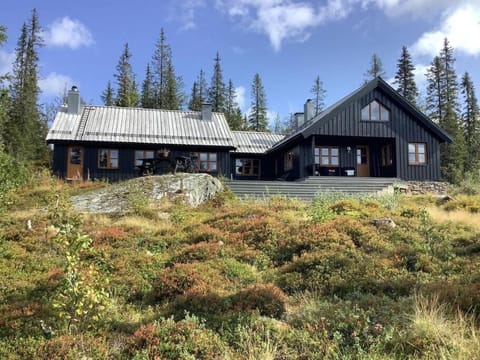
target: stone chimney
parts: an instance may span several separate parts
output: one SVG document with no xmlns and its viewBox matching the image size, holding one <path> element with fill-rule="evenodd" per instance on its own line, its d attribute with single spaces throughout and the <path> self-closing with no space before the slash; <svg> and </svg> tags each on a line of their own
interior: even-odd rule
<svg viewBox="0 0 480 360">
<path fill-rule="evenodd" d="M 298 130 L 299 129 L 303 126 L 305 118 L 304 113 L 300 112 L 296 112 L 294 115 L 296 129 Z"/>
<path fill-rule="evenodd" d="M 68 114 L 79 114 L 81 111 L 81 105 L 80 94 L 77 87 L 76 86 L 72 86 L 71 90 L 68 91 L 67 98 L 67 110 Z"/>
<path fill-rule="evenodd" d="M 208 121 L 212 119 L 212 104 L 208 103 L 204 103 L 203 105 L 202 103 L 201 114 L 201 118 L 202 120 L 206 120 Z"/>
<path fill-rule="evenodd" d="M 308 98 L 304 105 L 304 111 L 305 123 L 306 123 L 312 119 L 315 115 L 315 105 L 313 100 Z"/>
</svg>

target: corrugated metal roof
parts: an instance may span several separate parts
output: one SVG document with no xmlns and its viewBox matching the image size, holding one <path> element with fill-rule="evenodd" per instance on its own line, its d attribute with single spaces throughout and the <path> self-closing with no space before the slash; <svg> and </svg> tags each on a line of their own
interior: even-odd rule
<svg viewBox="0 0 480 360">
<path fill-rule="evenodd" d="M 243 131 L 232 131 L 233 139 L 236 148 L 236 152 L 241 153 L 250 153 L 259 154 L 263 153 L 270 148 L 276 143 L 280 141 L 284 138 L 284 135 L 275 134 L 263 132 Z"/>
<path fill-rule="evenodd" d="M 65 108 L 61 108 L 57 114 L 54 122 L 47 136 L 47 141 L 64 140 L 102 142 L 108 142 L 180 145 L 199 145 L 233 147 L 234 144 L 231 133 L 223 113 L 212 113 L 212 120 L 201 120 L 201 112 L 132 108 L 93 106 L 84 106 L 82 114 L 68 114 Z"/>
</svg>

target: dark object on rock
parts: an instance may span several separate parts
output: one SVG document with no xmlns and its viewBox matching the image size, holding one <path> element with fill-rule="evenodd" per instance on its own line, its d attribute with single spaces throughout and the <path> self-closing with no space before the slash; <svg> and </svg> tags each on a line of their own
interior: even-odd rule
<svg viewBox="0 0 480 360">
<path fill-rule="evenodd" d="M 391 230 L 393 230 L 396 226 L 395 222 L 392 219 L 388 218 L 381 218 L 377 219 L 373 219 L 372 222 L 375 226 L 379 228 L 383 228 Z"/>
</svg>

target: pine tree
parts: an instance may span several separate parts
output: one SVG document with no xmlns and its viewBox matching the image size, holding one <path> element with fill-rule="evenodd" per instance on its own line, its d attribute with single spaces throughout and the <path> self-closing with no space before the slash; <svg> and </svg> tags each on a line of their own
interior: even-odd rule
<svg viewBox="0 0 480 360">
<path fill-rule="evenodd" d="M 365 75 L 366 77 L 366 82 L 369 80 L 373 79 L 380 76 L 381 77 L 385 76 L 385 73 L 382 62 L 378 55 L 375 52 L 372 56 L 370 63 L 370 67 L 367 71 Z"/>
<path fill-rule="evenodd" d="M 150 68 L 150 64 L 147 64 L 147 66 L 145 74 L 145 78 L 142 84 L 142 88 L 140 100 L 140 104 L 142 108 L 155 108 L 155 98 L 154 93 L 153 78 L 152 73 Z"/>
<path fill-rule="evenodd" d="M 194 82 L 192 87 L 192 91 L 188 108 L 193 111 L 200 111 L 203 103 L 207 102 L 208 90 L 207 85 L 204 73 L 201 69 L 197 78 Z"/>
<path fill-rule="evenodd" d="M 209 101 L 212 105 L 212 110 L 218 112 L 223 112 L 225 109 L 226 93 L 226 89 L 225 84 L 223 80 L 223 76 L 220 61 L 221 60 L 218 51 L 214 60 L 215 61 L 213 73 L 211 81 L 211 85 L 209 91 Z"/>
<path fill-rule="evenodd" d="M 415 67 L 413 64 L 412 59 L 407 47 L 403 45 L 402 49 L 402 53 L 397 63 L 397 70 L 394 83 L 397 85 L 397 91 L 404 97 L 413 104 L 416 104 L 417 98 L 419 95 L 415 80 L 415 73 L 414 75 Z"/>
<path fill-rule="evenodd" d="M 167 44 L 164 29 L 162 28 L 160 32 L 160 36 L 156 43 L 154 54 L 152 58 L 152 69 L 155 103 L 155 108 L 177 110 L 183 105 L 182 83 L 181 78 L 176 76 L 172 59 L 172 51 L 170 45 Z"/>
<path fill-rule="evenodd" d="M 102 100 L 105 106 L 114 106 L 116 101 L 115 102 L 114 94 L 114 90 L 112 86 L 110 81 L 108 81 L 106 89 L 102 92 L 101 97 Z"/>
<path fill-rule="evenodd" d="M 461 92 L 463 96 L 464 102 L 462 117 L 463 130 L 465 135 L 465 139 L 467 150 L 467 155 L 465 165 L 465 171 L 469 172 L 478 171 L 480 164 L 480 111 L 475 92 L 475 88 L 468 72 L 465 72 L 461 80 Z"/>
<path fill-rule="evenodd" d="M 116 79 L 117 83 L 117 95 L 115 101 L 115 106 L 126 107 L 133 107 L 138 106 L 139 97 L 135 78 L 130 61 L 132 55 L 129 49 L 128 43 L 124 44 L 124 49 L 121 55 L 118 63 L 116 67 L 117 72 L 118 73 L 114 75 Z"/>
<path fill-rule="evenodd" d="M 434 58 L 426 75 L 428 83 L 427 92 L 427 105 L 428 115 L 442 127 L 453 138 L 453 144 L 442 143 L 440 147 L 441 169 L 443 177 L 448 181 L 455 183 L 459 181 L 463 175 L 464 171 L 466 154 L 465 137 L 460 126 L 458 111 L 459 107 L 457 98 L 458 94 L 458 85 L 454 65 L 455 59 L 453 55 L 453 49 L 449 44 L 448 40 L 446 39 L 439 55 Z"/>
<path fill-rule="evenodd" d="M 4 87 L 3 81 L 7 78 L 6 74 L 5 76 L 0 76 L 0 153 L 3 152 L 3 146 L 5 142 L 4 138 L 4 134 L 5 124 L 7 122 L 6 118 L 8 105 L 8 91 Z M 6 28 L 0 25 L 0 47 L 2 47 L 4 42 L 7 40 L 7 35 Z"/>
<path fill-rule="evenodd" d="M 267 110 L 266 97 L 263 85 L 259 74 L 257 72 L 254 77 L 251 89 L 251 110 L 248 119 L 249 126 L 249 130 L 258 131 L 267 131 L 268 127 Z"/>
<path fill-rule="evenodd" d="M 236 92 L 235 88 L 231 79 L 230 79 L 228 83 L 227 91 L 227 95 L 225 103 L 225 107 L 224 111 L 227 122 L 231 130 L 243 130 L 243 118 L 241 113 L 241 109 L 240 109 L 236 99 Z"/>
<path fill-rule="evenodd" d="M 323 109 L 324 105 L 324 101 L 326 92 L 323 87 L 323 83 L 320 78 L 321 77 L 317 75 L 317 76 L 314 81 L 314 83 L 310 91 L 314 97 L 313 100 L 315 105 L 315 109 L 314 114 L 315 116 L 320 113 Z"/>
<path fill-rule="evenodd" d="M 10 86 L 10 105 L 4 131 L 6 150 L 17 159 L 42 163 L 48 162 L 48 149 L 45 144 L 45 138 L 48 128 L 46 123 L 41 116 L 37 103 L 40 90 L 38 86 L 38 50 L 43 44 L 37 11 L 33 9 L 29 22 L 23 24 L 15 52 L 16 56 Z"/>
</svg>

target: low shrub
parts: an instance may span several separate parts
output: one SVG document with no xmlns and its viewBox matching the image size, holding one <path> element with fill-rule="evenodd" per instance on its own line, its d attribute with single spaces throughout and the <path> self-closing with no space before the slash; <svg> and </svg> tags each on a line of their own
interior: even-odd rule
<svg viewBox="0 0 480 360">
<path fill-rule="evenodd" d="M 176 322 L 172 319 L 162 319 L 153 323 L 141 326 L 131 337 L 127 348 L 127 355 L 140 359 L 144 358 L 153 359 L 170 359 L 174 360 L 185 359 L 223 359 L 226 352 L 226 347 L 217 334 L 210 330 L 194 316 L 188 316 L 183 320 Z"/>
<path fill-rule="evenodd" d="M 230 301 L 233 305 L 233 308 L 237 311 L 247 312 L 257 310 L 262 315 L 276 318 L 280 318 L 285 312 L 288 299 L 286 295 L 276 286 L 269 284 L 259 284 L 250 286 L 245 289 L 240 291 L 232 296 Z"/>
</svg>

